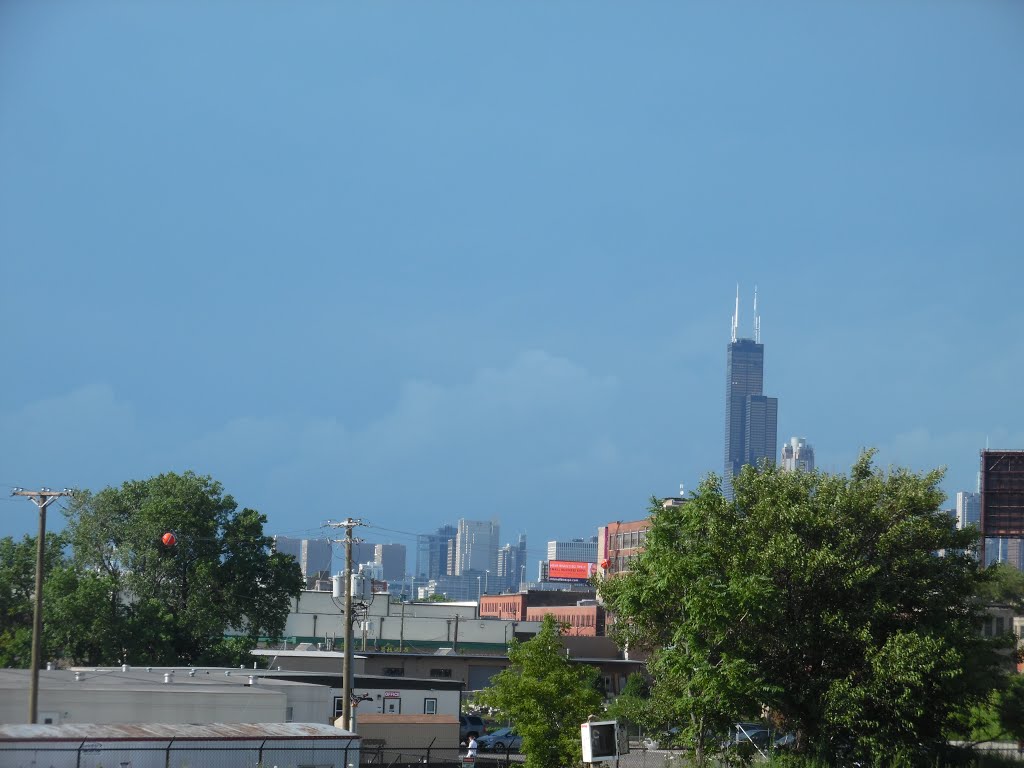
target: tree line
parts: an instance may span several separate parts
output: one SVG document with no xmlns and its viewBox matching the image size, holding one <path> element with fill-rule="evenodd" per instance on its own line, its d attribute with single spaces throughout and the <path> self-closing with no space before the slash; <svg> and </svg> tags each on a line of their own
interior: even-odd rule
<svg viewBox="0 0 1024 768">
<path fill-rule="evenodd" d="M 272 540 L 263 534 L 266 517 L 253 509 L 241 508 L 212 477 L 172 472 L 94 492 L 76 491 L 65 511 L 66 525 L 61 532 L 48 534 L 44 570 L 44 657 L 80 665 L 237 665 L 248 661 L 260 638 L 276 638 L 282 634 L 292 601 L 304 584 L 295 558 L 271 551 Z M 36 543 L 34 537 L 0 539 L 0 667 L 28 667 L 30 660 Z"/>
<path fill-rule="evenodd" d="M 678 729 L 679 739 L 693 747 L 698 764 L 732 723 L 756 717 L 795 737 L 795 748 L 829 764 L 937 764 L 949 750 L 950 739 L 970 733 L 978 713 L 1000 706 L 1020 734 L 1024 712 L 1011 713 L 1022 692 L 1013 637 L 982 634 L 986 599 L 1005 593 L 1008 580 L 978 566 L 976 529 L 960 530 L 942 509 L 941 472 L 880 471 L 867 451 L 847 475 L 784 471 L 776 467 L 745 468 L 734 483 L 734 499 L 725 499 L 719 479 L 710 475 L 685 504 L 666 508 L 653 501 L 645 551 L 624 575 L 603 580 L 599 589 L 615 619 L 613 632 L 623 646 L 649 654 L 648 668 L 653 681 L 649 699 L 634 701 L 636 717 L 655 730 Z"/>
<path fill-rule="evenodd" d="M 631 677 L 625 691 L 604 711 L 596 676 L 566 661 L 553 619 L 546 622 L 535 639 L 510 645 L 510 665 L 477 700 L 510 721 L 522 736 L 527 768 L 557 768 L 580 763 L 579 724 L 591 716 L 618 718 L 670 739 L 700 766 L 729 748 L 724 737 L 737 722 L 757 720 L 786 735 L 789 764 L 891 766 L 972 764 L 969 750 L 956 750 L 950 743 L 1010 735 L 1024 739 L 1024 677 L 1014 672 L 1019 658 L 1012 635 L 987 636 L 981 631 L 987 603 L 994 601 L 1023 607 L 1024 576 L 1008 567 L 981 568 L 976 559 L 977 531 L 960 529 L 942 509 L 941 472 L 881 471 L 866 452 L 847 475 L 746 467 L 734 481 L 734 498 L 725 498 L 720 479 L 710 474 L 682 505 L 665 506 L 653 498 L 645 547 L 626 571 L 595 582 L 611 617 L 611 633 L 632 656 L 647 654 L 647 675 Z"/>
</svg>

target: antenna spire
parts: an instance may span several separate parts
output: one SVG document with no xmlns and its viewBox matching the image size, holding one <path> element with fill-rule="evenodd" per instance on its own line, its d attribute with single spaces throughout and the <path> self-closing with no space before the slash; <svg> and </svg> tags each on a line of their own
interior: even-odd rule
<svg viewBox="0 0 1024 768">
<path fill-rule="evenodd" d="M 760 317 L 758 313 L 757 286 L 755 286 L 754 293 L 754 305 L 753 309 L 754 315 L 754 337 L 755 343 L 760 343 Z"/>
<path fill-rule="evenodd" d="M 739 312 L 739 286 L 737 282 L 736 292 L 735 307 L 731 325 L 731 342 L 735 343 L 737 340 L 737 336 Z"/>
</svg>

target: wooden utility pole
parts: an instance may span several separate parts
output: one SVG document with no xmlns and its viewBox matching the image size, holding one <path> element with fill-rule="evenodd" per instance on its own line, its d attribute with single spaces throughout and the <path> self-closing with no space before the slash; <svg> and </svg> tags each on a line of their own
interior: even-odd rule
<svg viewBox="0 0 1024 768">
<path fill-rule="evenodd" d="M 352 663 L 353 649 L 352 594 L 352 561 L 353 527 L 362 524 L 360 520 L 354 520 L 350 518 L 338 523 L 326 523 L 330 527 L 344 527 L 346 531 L 345 542 L 345 558 L 344 635 L 344 650 L 342 676 L 343 680 L 343 699 L 342 720 L 344 728 L 351 730 L 352 716 Z"/>
<path fill-rule="evenodd" d="M 29 491 L 16 487 L 11 495 L 26 497 L 36 505 L 39 512 L 35 581 L 31 659 L 31 678 L 29 698 L 29 724 L 36 724 L 38 717 L 38 684 L 41 659 L 43 589 L 46 519 L 46 508 L 59 497 L 71 496 L 72 492 L 68 489 L 56 491 L 46 488 L 36 491 Z"/>
</svg>

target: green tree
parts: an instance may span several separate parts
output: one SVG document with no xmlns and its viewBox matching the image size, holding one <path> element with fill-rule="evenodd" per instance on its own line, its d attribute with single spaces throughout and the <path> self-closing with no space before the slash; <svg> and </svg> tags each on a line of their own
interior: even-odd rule
<svg viewBox="0 0 1024 768">
<path fill-rule="evenodd" d="M 262 533 L 266 517 L 251 509 L 238 510 L 235 500 L 213 479 L 189 472 L 165 474 L 94 493 L 78 492 L 67 510 L 67 534 L 73 550 L 73 572 L 61 574 L 67 597 L 54 605 L 66 615 L 68 631 L 60 639 L 69 658 L 90 663 L 211 664 L 243 661 L 261 637 L 277 638 L 283 631 L 291 602 L 302 588 L 301 572 L 293 557 L 271 552 L 271 540 Z M 160 538 L 169 531 L 178 539 L 174 546 L 166 546 Z"/>
<path fill-rule="evenodd" d="M 1011 737 L 1020 741 L 1024 741 L 1024 676 L 1018 675 L 1012 675 L 1007 681 L 1007 686 L 998 693 L 996 708 L 1000 723 L 1007 734 Z"/>
<path fill-rule="evenodd" d="M 35 583 L 36 551 L 36 537 L 25 536 L 19 542 L 8 536 L 0 540 L 0 667 L 26 668 L 30 665 Z M 48 634 L 53 606 L 50 602 L 60 594 L 52 589 L 50 583 L 54 573 L 66 569 L 63 549 L 65 540 L 60 534 L 50 533 L 46 535 L 46 546 L 44 556 L 44 634 L 42 641 L 44 655 L 50 656 Z"/>
<path fill-rule="evenodd" d="M 609 717 L 629 725 L 640 725 L 645 723 L 649 720 L 650 690 L 646 677 L 641 673 L 630 674 L 627 679 L 624 688 L 608 708 Z"/>
<path fill-rule="evenodd" d="M 1024 572 L 1004 563 L 996 563 L 986 569 L 984 573 L 984 578 L 979 583 L 977 591 L 979 599 L 986 603 L 1008 605 L 1019 611 L 1024 610 Z"/>
<path fill-rule="evenodd" d="M 778 725 L 798 731 L 801 745 L 831 760 L 846 755 L 876 762 L 899 751 L 923 761 L 936 756 L 950 728 L 974 705 L 984 702 L 998 675 L 995 644 L 980 636 L 977 566 L 971 554 L 976 534 L 957 530 L 947 514 L 939 511 L 941 471 L 918 474 L 899 469 L 885 473 L 873 468 L 869 451 L 856 462 L 850 476 L 745 468 L 734 483 L 734 500 L 724 499 L 718 479 L 711 475 L 684 505 L 663 509 L 655 503 L 646 548 L 629 574 L 605 580 L 600 589 L 617 617 L 620 635 L 634 647 L 650 647 L 655 700 L 661 698 L 678 725 L 689 724 L 689 736 L 698 741 L 703 728 L 718 728 L 736 717 L 758 714 L 765 705 Z"/>
<path fill-rule="evenodd" d="M 602 700 L 597 688 L 599 675 L 595 668 L 574 664 L 567 659 L 565 649 L 560 639 L 561 628 L 553 616 L 546 615 L 536 636 L 527 641 L 513 640 L 509 645 L 509 666 L 493 678 L 490 687 L 478 694 L 477 703 L 498 710 L 502 719 L 507 719 L 521 737 L 526 768 L 561 768 L 581 763 L 580 725 L 590 716 L 599 714 Z"/>
<path fill-rule="evenodd" d="M 613 634 L 625 648 L 650 651 L 648 670 L 654 682 L 648 704 L 633 711 L 652 732 L 678 728 L 678 740 L 693 746 L 696 763 L 703 766 L 729 726 L 772 694 L 754 663 L 735 652 L 735 634 L 749 624 L 764 587 L 759 575 L 730 573 L 730 562 L 735 553 L 723 526 L 735 525 L 733 508 L 722 497 L 717 479 L 711 476 L 702 486 L 697 498 L 682 506 L 664 508 L 652 498 L 652 525 L 646 536 L 645 552 L 632 563 L 630 572 L 601 582 L 598 587 L 615 619 Z"/>
</svg>

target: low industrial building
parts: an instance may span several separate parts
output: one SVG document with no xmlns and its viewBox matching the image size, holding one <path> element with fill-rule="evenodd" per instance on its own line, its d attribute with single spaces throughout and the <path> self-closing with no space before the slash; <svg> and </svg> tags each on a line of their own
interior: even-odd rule
<svg viewBox="0 0 1024 768">
<path fill-rule="evenodd" d="M 320 685 L 256 676 L 251 670 L 125 667 L 107 669 L 39 670 L 38 723 L 57 725 L 69 723 L 205 723 L 284 722 L 332 723 L 333 705 L 330 689 Z M 0 674 L 0 723 L 25 723 L 28 710 L 30 670 L 1 669 Z"/>
<path fill-rule="evenodd" d="M 545 616 L 552 615 L 564 627 L 562 635 L 575 636 L 603 636 L 605 632 L 605 608 L 592 600 L 586 602 L 590 604 L 580 604 L 568 606 L 552 606 L 532 607 L 527 609 L 527 619 L 531 621 L 542 621 Z"/>
<path fill-rule="evenodd" d="M 459 734 L 460 730 L 458 715 L 398 715 L 368 714 L 358 716 L 358 726 L 364 763 L 384 766 L 410 764 L 456 764 L 460 762 Z"/>
<path fill-rule="evenodd" d="M 362 675 L 394 680 L 393 686 L 398 688 L 413 680 L 425 680 L 436 685 L 447 682 L 464 688 L 464 696 L 487 687 L 494 676 L 509 666 L 507 655 L 464 653 L 448 648 L 429 653 L 399 652 L 360 652 L 355 656 L 356 680 Z M 629 674 L 644 670 L 644 661 L 626 658 L 609 637 L 563 636 L 561 640 L 571 661 L 599 668 L 607 695 L 616 695 L 622 691 Z M 313 649 L 284 651 L 258 650 L 254 654 L 266 657 L 273 666 L 281 670 L 322 671 L 333 672 L 340 669 L 340 653 Z M 402 713 L 412 713 L 403 703 Z"/>
<path fill-rule="evenodd" d="M 503 619 L 521 622 L 528 621 L 527 611 L 532 608 L 575 606 L 581 602 L 592 601 L 597 597 L 592 588 L 588 591 L 549 591 L 532 589 L 524 592 L 498 595 L 486 595 L 481 598 L 479 610 L 481 618 Z"/>
<path fill-rule="evenodd" d="M 147 724 L 4 725 L 0 725 L 0 765 L 4 768 L 101 768 L 108 766 L 139 768 L 250 768 L 254 766 L 346 768 L 360 764 L 360 736 L 330 725 L 305 723 L 187 724 Z"/>
<path fill-rule="evenodd" d="M 528 622 L 522 619 L 503 621 L 480 621 L 478 602 L 392 602 L 388 593 L 375 594 L 360 614 L 354 629 L 354 646 L 356 650 L 411 650 L 429 652 L 445 646 L 474 653 L 504 653 L 511 638 L 528 639 L 539 630 L 539 622 Z M 304 591 L 293 601 L 283 634 L 289 648 L 308 643 L 326 650 L 341 649 L 344 635 L 344 620 L 337 600 L 330 592 Z"/>
</svg>

